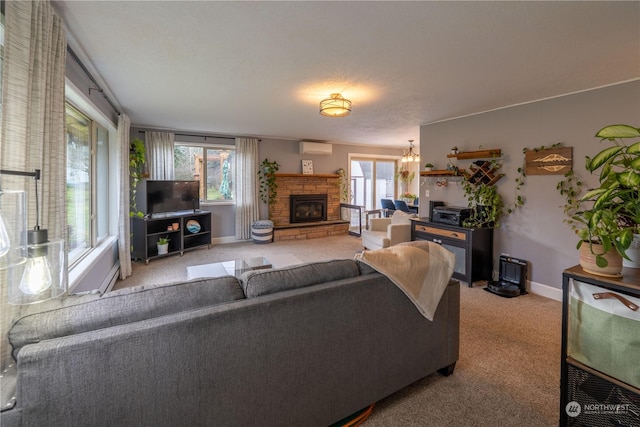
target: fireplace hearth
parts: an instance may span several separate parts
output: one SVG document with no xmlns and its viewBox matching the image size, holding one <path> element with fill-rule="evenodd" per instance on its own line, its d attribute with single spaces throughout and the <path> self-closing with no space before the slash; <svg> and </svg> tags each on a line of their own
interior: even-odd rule
<svg viewBox="0 0 640 427">
<path fill-rule="evenodd" d="M 292 194 L 290 197 L 290 223 L 300 223 L 326 221 L 327 219 L 327 194 L 312 194 L 296 195 Z"/>
</svg>

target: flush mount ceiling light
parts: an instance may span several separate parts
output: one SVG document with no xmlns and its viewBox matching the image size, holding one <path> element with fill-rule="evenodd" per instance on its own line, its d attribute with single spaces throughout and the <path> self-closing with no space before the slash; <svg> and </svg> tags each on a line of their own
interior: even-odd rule
<svg viewBox="0 0 640 427">
<path fill-rule="evenodd" d="M 413 150 L 414 146 L 413 141 L 415 140 L 409 140 L 410 146 L 409 150 L 402 156 L 402 162 L 420 162 L 420 158 L 419 154 L 414 152 Z"/>
<path fill-rule="evenodd" d="M 351 101 L 344 98 L 338 93 L 333 93 L 330 98 L 325 99 L 320 102 L 320 114 L 324 116 L 331 117 L 344 117 L 350 114 L 351 110 Z"/>
</svg>

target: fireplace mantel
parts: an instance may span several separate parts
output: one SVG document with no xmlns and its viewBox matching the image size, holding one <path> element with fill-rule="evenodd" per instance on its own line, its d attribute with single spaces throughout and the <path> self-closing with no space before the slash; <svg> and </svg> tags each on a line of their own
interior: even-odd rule
<svg viewBox="0 0 640 427">
<path fill-rule="evenodd" d="M 339 178 L 340 176 L 341 175 L 335 174 L 303 174 L 283 173 L 276 173 L 274 177 L 305 178 Z"/>
</svg>

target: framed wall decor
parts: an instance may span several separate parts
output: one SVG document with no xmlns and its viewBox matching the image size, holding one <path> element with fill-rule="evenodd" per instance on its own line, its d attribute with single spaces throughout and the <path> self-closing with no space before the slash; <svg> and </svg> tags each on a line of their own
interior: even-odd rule
<svg viewBox="0 0 640 427">
<path fill-rule="evenodd" d="M 563 175 L 568 171 L 572 169 L 572 147 L 562 147 L 560 148 L 554 148 L 538 150 L 529 150 L 525 152 L 526 175 Z"/>
<path fill-rule="evenodd" d="M 312 160 L 302 160 L 302 173 L 305 174 L 313 174 L 313 164 Z"/>
</svg>

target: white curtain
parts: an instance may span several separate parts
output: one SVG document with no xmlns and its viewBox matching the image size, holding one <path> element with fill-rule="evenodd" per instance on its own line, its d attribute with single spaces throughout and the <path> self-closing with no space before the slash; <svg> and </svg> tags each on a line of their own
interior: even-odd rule
<svg viewBox="0 0 640 427">
<path fill-rule="evenodd" d="M 50 239 L 56 238 L 67 239 L 66 190 L 65 84 L 66 38 L 63 20 L 56 15 L 49 1 L 9 1 L 5 4 L 4 57 L 2 67 L 2 119 L 0 137 L 0 168 L 21 171 L 41 170 L 41 179 L 38 183 L 41 227 L 48 229 Z M 32 178 L 2 176 L 3 189 L 19 189 L 27 191 L 29 212 L 28 227 L 36 225 L 34 184 Z M 8 323 L 14 307 L 7 304 L 6 280 L 0 275 L 1 304 L 0 309 L 2 313 L 0 333 L 3 365 L 7 358 L 9 346 L 6 341 Z"/>
<path fill-rule="evenodd" d="M 120 278 L 124 279 L 132 274 L 131 254 L 130 221 L 130 198 L 129 155 L 130 133 L 130 118 L 124 113 L 119 116 L 117 135 L 117 144 L 119 152 L 119 167 L 120 171 L 119 178 L 119 211 L 118 240 L 120 271 Z"/>
<path fill-rule="evenodd" d="M 258 169 L 258 140 L 251 138 L 236 138 L 235 142 L 236 146 L 236 183 L 235 187 L 236 203 L 236 239 L 246 240 L 251 238 L 251 224 L 259 218 Z"/>
<path fill-rule="evenodd" d="M 147 151 L 147 158 L 149 166 L 150 179 L 157 180 L 170 180 L 174 179 L 174 145 L 175 135 L 172 133 L 158 132 L 145 132 L 145 144 Z"/>
</svg>

